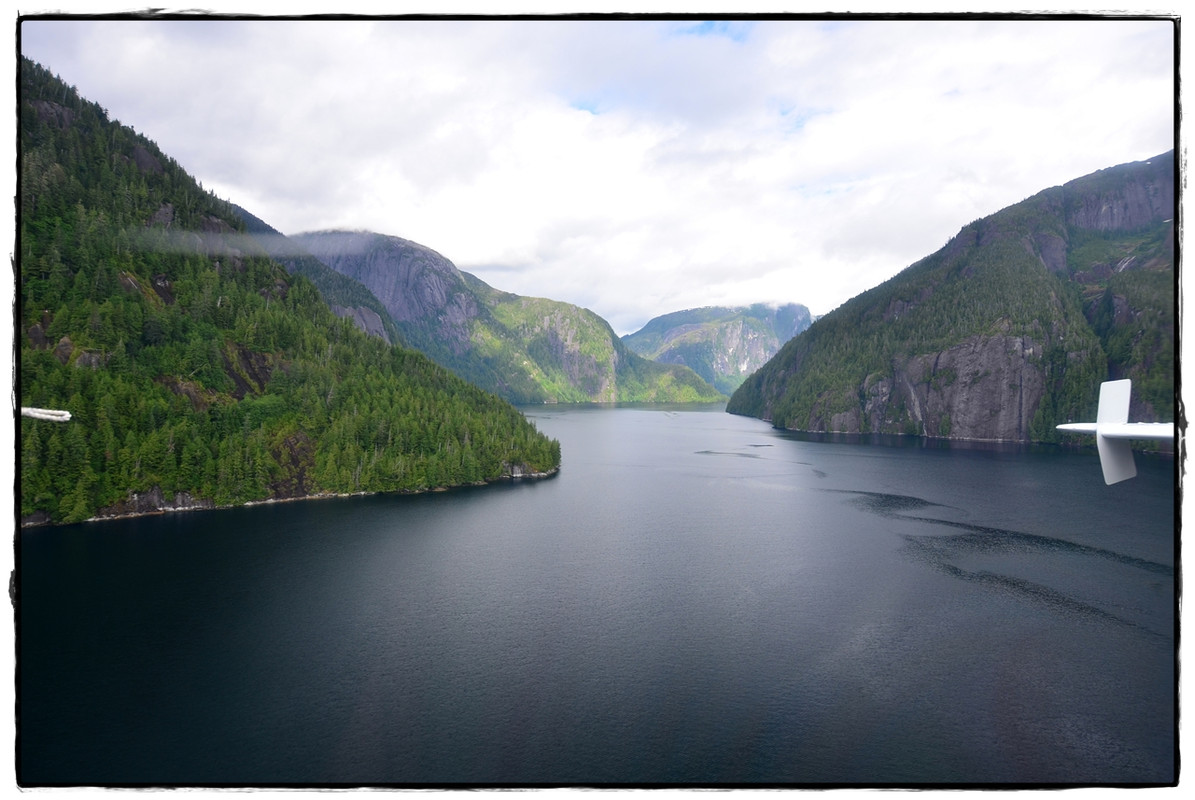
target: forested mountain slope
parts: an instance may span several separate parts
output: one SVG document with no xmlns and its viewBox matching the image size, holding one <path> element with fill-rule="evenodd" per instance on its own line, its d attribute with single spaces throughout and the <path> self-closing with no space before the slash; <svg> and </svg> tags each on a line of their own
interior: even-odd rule
<svg viewBox="0 0 1195 800">
<path fill-rule="evenodd" d="M 752 373 L 765 363 L 793 336 L 809 327 L 813 319 L 805 306 L 797 304 L 780 305 L 755 304 L 747 307 L 706 307 L 675 312 L 654 318 L 638 331 L 621 339 L 632 350 L 653 361 L 686 365 L 721 391 L 730 394 Z"/>
<path fill-rule="evenodd" d="M 605 321 L 588 310 L 562 302 L 518 296 L 494 289 L 428 247 L 397 237 L 362 231 L 320 231 L 289 237 L 331 268 L 364 284 L 381 300 L 396 323 L 405 341 L 471 382 L 517 403 L 624 402 L 688 402 L 721 400 L 721 394 L 686 367 L 653 363 L 628 350 Z"/>
<path fill-rule="evenodd" d="M 467 283 L 499 326 L 498 331 L 511 334 L 516 353 L 526 353 L 529 358 L 526 369 L 539 388 L 557 401 L 646 402 L 707 402 L 725 398 L 687 366 L 655 363 L 636 354 L 625 346 L 606 320 L 591 311 L 560 301 L 522 296 L 494 289 L 470 274 L 463 273 Z M 505 342 L 483 333 L 475 339 L 479 351 L 488 358 L 502 358 Z"/>
<path fill-rule="evenodd" d="M 770 419 L 777 427 L 814 431 L 878 432 L 993 440 L 1056 440 L 1056 423 L 1093 419 L 1101 380 L 1130 376 L 1134 381 L 1133 420 L 1171 420 L 1174 412 L 1174 154 L 1170 152 L 1146 161 L 1110 168 L 1045 191 L 965 227 L 940 250 L 825 316 L 791 341 L 732 396 L 728 411 Z"/>
<path fill-rule="evenodd" d="M 552 471 L 559 463 L 559 444 L 543 436 L 509 404 L 462 381 L 417 352 L 389 345 L 332 314 L 309 279 L 288 272 L 253 244 L 232 206 L 206 192 L 155 144 L 113 120 L 40 65 L 20 60 L 19 284 L 19 405 L 69 410 L 68 424 L 21 418 L 19 436 L 20 513 L 24 522 L 73 522 L 97 515 L 234 504 L 253 500 L 363 491 L 407 491 L 488 480 L 516 473 Z"/>
<path fill-rule="evenodd" d="M 358 281 L 334 271 L 264 221 L 239 206 L 233 205 L 234 210 L 244 223 L 246 232 L 275 260 L 284 266 L 290 273 L 302 275 L 312 282 L 337 316 L 351 319 L 360 329 L 393 344 L 401 343 L 401 337 L 387 310 L 371 291 Z"/>
</svg>

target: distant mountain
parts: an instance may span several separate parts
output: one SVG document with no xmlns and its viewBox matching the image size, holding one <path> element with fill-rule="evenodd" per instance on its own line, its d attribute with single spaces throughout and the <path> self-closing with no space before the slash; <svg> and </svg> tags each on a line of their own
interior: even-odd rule
<svg viewBox="0 0 1195 800">
<path fill-rule="evenodd" d="M 1056 441 L 1055 424 L 1093 418 L 1102 379 L 1130 377 L 1134 382 L 1133 420 L 1173 420 L 1175 390 L 1174 155 L 1171 151 L 1146 161 L 1109 168 L 1050 189 L 963 228 L 944 248 L 816 321 L 745 382 L 730 399 L 728 411 L 769 419 L 778 427 L 798 430 L 901 433 L 983 440 Z"/>
<path fill-rule="evenodd" d="M 382 301 L 406 342 L 469 381 L 516 403 L 627 402 L 683 402 L 719 400 L 721 395 L 687 367 L 652 363 L 627 349 L 604 320 L 590 311 L 563 302 L 518 296 L 492 288 L 474 276 L 464 273 L 442 255 L 420 244 L 397 237 L 362 231 L 321 231 L 289 237 L 333 270 L 363 283 Z"/>
<path fill-rule="evenodd" d="M 314 284 L 335 315 L 352 320 L 361 330 L 392 344 L 401 344 L 401 339 L 398 330 L 386 309 L 371 291 L 358 281 L 336 272 L 308 253 L 299 245 L 245 209 L 233 204 L 232 208 L 244 223 L 245 231 L 261 245 L 270 256 L 287 268 L 288 272 L 304 276 Z"/>
<path fill-rule="evenodd" d="M 69 411 L 68 423 L 21 417 L 17 432 L 21 524 L 75 522 L 95 517 L 241 504 L 250 501 L 362 492 L 407 492 L 556 470 L 560 461 L 559 444 L 544 436 L 509 403 L 458 378 L 420 353 L 388 344 L 333 315 L 310 279 L 289 273 L 246 232 L 244 219 L 230 204 L 211 195 L 151 141 L 115 121 L 40 65 L 19 60 L 19 137 L 17 379 L 21 406 Z M 353 293 L 351 285 L 326 276 L 326 286 Z"/>
<path fill-rule="evenodd" d="M 812 323 L 811 314 L 805 306 L 797 304 L 775 305 L 755 304 L 747 307 L 707 307 L 675 312 L 654 318 L 638 331 L 622 337 L 623 342 L 632 350 L 647 358 L 663 363 L 682 364 L 690 367 L 701 377 L 724 393 L 731 394 L 753 372 L 774 356 L 781 346 Z"/>
</svg>

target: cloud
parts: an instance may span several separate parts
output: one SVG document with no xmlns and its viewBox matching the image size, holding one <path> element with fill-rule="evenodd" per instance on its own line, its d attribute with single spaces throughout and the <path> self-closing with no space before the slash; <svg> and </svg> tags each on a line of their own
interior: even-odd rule
<svg viewBox="0 0 1195 800">
<path fill-rule="evenodd" d="M 703 22 L 690 20 L 272 21 L 25 21 L 21 49 L 158 143 L 206 185 L 285 232 L 341 227 L 371 229 L 424 243 L 501 289 L 592 307 L 625 334 L 658 314 L 711 303 L 802 302 L 821 314 L 942 246 L 962 225 L 1049 187 L 1106 166 L 1153 156 L 1174 146 L 1173 28 L 1166 20 L 1001 21 L 965 19 L 933 21 L 769 20 Z"/>
</svg>

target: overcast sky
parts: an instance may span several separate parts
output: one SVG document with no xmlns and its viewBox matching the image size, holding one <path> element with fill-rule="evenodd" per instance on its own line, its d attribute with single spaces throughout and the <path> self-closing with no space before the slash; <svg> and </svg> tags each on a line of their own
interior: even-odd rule
<svg viewBox="0 0 1195 800">
<path fill-rule="evenodd" d="M 24 21 L 20 49 L 154 142 L 215 193 L 244 207 L 284 233 L 335 228 L 367 229 L 410 239 L 432 248 L 499 289 L 567 301 L 595 310 L 625 335 L 659 314 L 703 305 L 793 301 L 821 315 L 939 248 L 964 225 L 1047 188 L 1107 166 L 1148 158 L 1175 147 L 1174 29 L 1169 21 L 1112 19 L 1059 21 L 1013 20 L 864 21 L 838 18 L 807 21 L 337 21 Z"/>
</svg>

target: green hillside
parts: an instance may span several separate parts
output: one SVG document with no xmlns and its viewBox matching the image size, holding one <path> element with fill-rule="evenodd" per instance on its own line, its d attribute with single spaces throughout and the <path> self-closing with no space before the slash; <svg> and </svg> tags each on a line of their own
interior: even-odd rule
<svg viewBox="0 0 1195 800">
<path fill-rule="evenodd" d="M 1152 160 L 1106 170 L 1054 188 L 964 227 L 944 248 L 822 318 L 788 344 L 732 396 L 728 411 L 771 419 L 779 427 L 807 430 L 901 433 L 999 440 L 1056 440 L 1055 424 L 1094 417 L 1099 383 L 1110 376 L 1134 379 L 1134 420 L 1172 419 L 1174 390 L 1173 153 Z"/>
<path fill-rule="evenodd" d="M 627 349 L 606 321 L 588 310 L 564 302 L 520 296 L 500 291 L 458 268 L 444 256 L 423 245 L 397 237 L 362 231 L 319 231 L 289 237 L 334 270 L 367 286 L 387 308 L 406 342 L 465 379 L 516 403 L 634 402 L 712 402 L 725 397 L 685 366 L 653 363 Z"/>
<path fill-rule="evenodd" d="M 727 395 L 736 390 L 748 376 L 774 355 L 784 343 L 811 324 L 812 318 L 807 308 L 797 304 L 779 305 L 755 304 L 747 307 L 706 307 L 670 313 L 652 319 L 639 331 L 622 337 L 623 342 L 635 352 L 654 361 L 689 366 L 702 378 Z"/>
<path fill-rule="evenodd" d="M 523 356 L 527 371 L 553 402 L 707 402 L 720 399 L 717 393 L 691 370 L 659 364 L 641 358 L 626 348 L 606 321 L 593 312 L 559 301 L 521 296 L 496 290 L 468 273 L 464 273 L 467 282 L 501 328 L 514 335 L 504 339 L 488 336 L 484 327 L 476 325 L 474 338 L 480 353 L 497 357 L 504 348 L 511 348 L 507 361 Z"/>
<path fill-rule="evenodd" d="M 358 281 L 336 272 L 305 251 L 300 246 L 260 219 L 243 208 L 234 205 L 233 208 L 244 224 L 245 230 L 271 257 L 293 274 L 301 275 L 311 281 L 336 315 L 353 318 L 362 329 L 379 336 L 389 343 L 400 344 L 402 340 L 397 328 L 386 309 L 371 291 Z M 362 324 L 366 320 L 373 324 Z"/>
<path fill-rule="evenodd" d="M 145 499 L 160 496 L 164 507 L 209 507 L 275 498 L 364 491 L 410 491 L 489 480 L 516 473 L 552 471 L 559 465 L 559 444 L 543 436 L 509 404 L 455 377 L 419 353 L 391 346 L 333 315 L 309 279 L 289 273 L 243 237 L 243 223 L 231 205 L 210 195 L 149 140 L 109 119 L 102 108 L 81 98 L 44 68 L 23 59 L 20 64 L 20 182 L 17 261 L 19 270 L 17 389 L 21 406 L 66 409 L 73 415 L 65 425 L 22 417 L 19 430 L 20 514 L 27 522 L 70 522 L 105 513 L 148 510 Z"/>
</svg>

